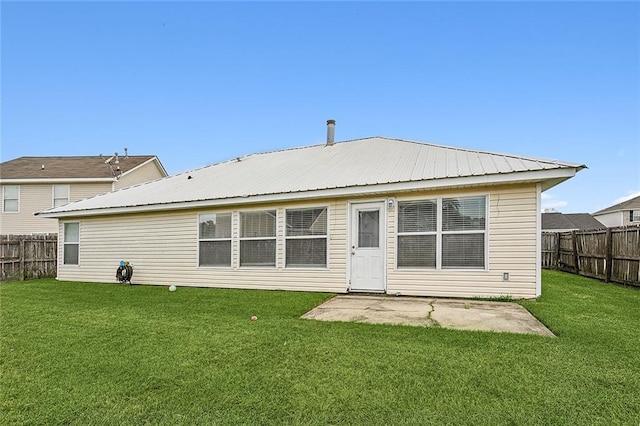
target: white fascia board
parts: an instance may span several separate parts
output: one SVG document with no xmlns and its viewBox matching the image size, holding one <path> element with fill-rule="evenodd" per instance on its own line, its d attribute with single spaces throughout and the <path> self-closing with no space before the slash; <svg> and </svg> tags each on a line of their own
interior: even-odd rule
<svg viewBox="0 0 640 426">
<path fill-rule="evenodd" d="M 18 179 L 0 179 L 0 184 L 34 184 L 41 183 L 45 184 L 64 183 L 72 184 L 73 183 L 108 183 L 115 182 L 115 178 L 111 177 L 107 178 L 40 178 Z"/>
<path fill-rule="evenodd" d="M 44 211 L 36 213 L 38 217 L 63 217 L 105 215 L 172 210 L 195 209 L 199 208 L 287 201 L 297 201 L 309 199 L 330 198 L 381 194 L 471 186 L 485 186 L 502 184 L 531 183 L 549 180 L 565 180 L 575 175 L 576 169 L 572 168 L 547 170 L 479 176 L 473 176 L 372 185 L 357 186 L 309 191 L 234 197 L 209 200 L 199 200 L 131 206 L 95 208 L 79 210 L 64 210 L 57 212 L 50 212 Z"/>
<path fill-rule="evenodd" d="M 158 158 L 154 156 L 154 157 L 151 158 L 142 163 L 135 167 L 123 173 L 120 177 L 130 174 L 140 168 L 150 163 L 155 162 L 157 162 L 156 163 L 158 167 L 164 175 L 164 177 L 167 177 L 168 175 L 162 164 L 159 162 Z"/>
</svg>

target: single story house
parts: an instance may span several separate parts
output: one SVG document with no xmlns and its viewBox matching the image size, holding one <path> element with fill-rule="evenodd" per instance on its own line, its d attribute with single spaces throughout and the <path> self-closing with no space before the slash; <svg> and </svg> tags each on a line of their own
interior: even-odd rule
<svg viewBox="0 0 640 426">
<path fill-rule="evenodd" d="M 640 196 L 638 196 L 598 211 L 592 214 L 595 218 L 608 227 L 612 227 L 632 225 L 640 225 Z"/>
<path fill-rule="evenodd" d="M 426 296 L 461 297 L 510 295 L 515 298 L 531 298 L 541 294 L 540 248 L 541 230 L 541 192 L 574 176 L 584 165 L 436 145 L 382 137 L 373 137 L 334 143 L 332 121 L 329 122 L 327 144 L 253 154 L 40 212 L 38 216 L 59 219 L 59 253 L 58 280 L 112 282 L 120 259 L 133 263 L 135 284 L 336 292 L 358 292 Z"/>
<path fill-rule="evenodd" d="M 112 156 L 50 156 L 22 157 L 0 163 L 0 181 L 2 197 L 2 204 L 0 208 L 0 235 L 26 235 L 58 232 L 58 224 L 54 221 L 44 219 L 33 215 L 41 210 L 64 205 L 71 202 L 167 176 L 167 173 L 157 157 L 152 155 L 128 155 L 120 156 L 116 153 Z"/>
<path fill-rule="evenodd" d="M 606 227 L 591 215 L 587 213 L 574 213 L 566 214 L 554 211 L 552 212 L 542 212 L 542 232 L 567 232 L 581 230 L 594 230 L 605 229 Z"/>
</svg>

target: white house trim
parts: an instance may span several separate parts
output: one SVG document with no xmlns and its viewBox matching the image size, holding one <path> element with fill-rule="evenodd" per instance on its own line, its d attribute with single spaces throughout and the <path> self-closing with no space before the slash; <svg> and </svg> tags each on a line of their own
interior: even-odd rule
<svg viewBox="0 0 640 426">
<path fill-rule="evenodd" d="M 536 184 L 536 209 L 537 213 L 536 218 L 536 297 L 540 296 L 542 292 L 541 265 L 541 252 L 542 248 L 541 237 L 542 230 L 541 229 L 541 195 L 542 191 L 541 184 Z"/>
<path fill-rule="evenodd" d="M 78 203 L 77 210 L 69 210 L 74 207 L 70 205 L 56 209 L 46 210 L 35 214 L 44 217 L 67 217 L 91 215 L 131 213 L 136 212 L 169 210 L 249 204 L 264 203 L 276 201 L 294 201 L 321 198 L 329 198 L 379 194 L 383 192 L 396 193 L 429 189 L 440 189 L 470 186 L 479 186 L 533 182 L 558 179 L 564 180 L 574 176 L 577 170 L 571 168 L 567 168 L 480 176 L 457 177 L 441 179 L 358 186 L 273 194 L 250 195 L 209 200 L 199 200 L 141 205 L 90 207 L 82 209 L 82 203 Z M 99 197 L 94 197 L 86 202 L 97 201 Z"/>
</svg>

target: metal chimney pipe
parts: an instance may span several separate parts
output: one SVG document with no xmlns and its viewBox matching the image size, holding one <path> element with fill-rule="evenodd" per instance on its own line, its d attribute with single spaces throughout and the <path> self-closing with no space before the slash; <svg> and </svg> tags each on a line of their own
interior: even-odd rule
<svg viewBox="0 0 640 426">
<path fill-rule="evenodd" d="M 327 121 L 327 137 L 326 146 L 330 146 L 334 145 L 335 125 L 335 121 L 336 120 L 330 119 L 328 120 Z"/>
</svg>

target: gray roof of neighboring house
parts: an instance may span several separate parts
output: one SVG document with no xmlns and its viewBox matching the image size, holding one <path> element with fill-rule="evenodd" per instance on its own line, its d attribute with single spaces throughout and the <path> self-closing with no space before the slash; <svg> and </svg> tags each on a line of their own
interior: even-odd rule
<svg viewBox="0 0 640 426">
<path fill-rule="evenodd" d="M 587 213 L 564 214 L 559 212 L 542 213 L 542 231 L 567 230 L 580 230 L 605 229 L 606 227 L 596 219 Z"/>
<path fill-rule="evenodd" d="M 249 155 L 92 198 L 41 213 L 53 217 L 58 213 L 114 209 L 143 210 L 235 204 L 253 202 L 367 194 L 472 185 L 512 182 L 543 182 L 543 190 L 571 177 L 585 165 L 527 157 L 456 148 L 381 137 L 374 137 L 335 143 L 330 146 L 324 144 Z"/>
<path fill-rule="evenodd" d="M 632 210 L 636 210 L 640 209 L 640 196 L 630 199 L 593 213 L 593 215 L 597 215 L 616 212 L 619 211 Z"/>
<path fill-rule="evenodd" d="M 120 171 L 124 174 L 149 161 L 155 159 L 166 176 L 164 169 L 157 157 L 150 155 L 130 155 L 128 156 L 119 156 L 117 165 L 115 158 L 110 156 L 85 156 L 23 157 L 0 163 L 0 180 L 12 180 L 27 179 L 32 180 L 45 179 L 49 180 L 62 179 L 107 179 L 114 178 L 114 170 L 120 166 Z"/>
</svg>

